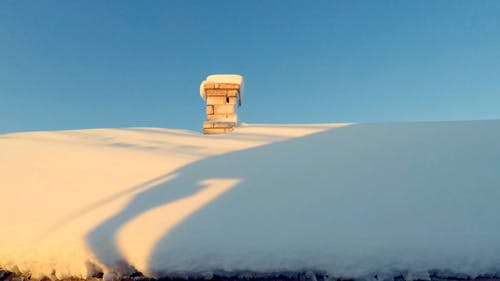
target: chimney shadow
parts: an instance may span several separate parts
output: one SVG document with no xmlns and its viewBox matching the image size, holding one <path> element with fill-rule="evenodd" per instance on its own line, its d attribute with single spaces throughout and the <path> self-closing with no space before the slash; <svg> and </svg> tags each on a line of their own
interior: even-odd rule
<svg viewBox="0 0 500 281">
<path fill-rule="evenodd" d="M 272 157 L 285 158 L 287 154 L 292 152 L 278 148 L 290 142 L 295 143 L 299 146 L 307 146 L 308 140 L 316 135 L 325 134 L 328 130 L 321 132 L 256 147 L 209 157 L 203 159 L 187 165 L 177 170 L 158 177 L 156 179 L 169 179 L 164 182 L 137 194 L 123 209 L 94 228 L 86 236 L 86 243 L 96 259 L 110 270 L 126 274 L 132 273 L 135 269 L 128 262 L 119 249 L 117 242 L 118 232 L 129 222 L 138 216 L 157 207 L 169 204 L 190 196 L 202 190 L 204 186 L 200 183 L 212 179 L 238 179 L 242 182 L 258 175 L 258 171 L 247 166 L 260 166 L 262 152 Z M 338 132 L 342 127 L 330 129 Z M 241 166 L 236 163 L 244 161 Z M 113 200 L 108 198 L 105 202 Z M 239 182 L 235 188 L 239 188 Z"/>
</svg>

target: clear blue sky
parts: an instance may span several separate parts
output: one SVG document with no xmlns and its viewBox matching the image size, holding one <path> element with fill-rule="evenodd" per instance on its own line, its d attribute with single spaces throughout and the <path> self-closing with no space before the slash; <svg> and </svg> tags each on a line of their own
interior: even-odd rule
<svg viewBox="0 0 500 281">
<path fill-rule="evenodd" d="M 204 119 L 204 105 L 198 93 L 199 84 L 207 75 L 217 73 L 235 73 L 244 75 L 246 82 L 246 94 L 240 114 L 242 120 L 251 123 L 374 122 L 397 121 L 483 119 L 500 118 L 500 1 L 275 1 L 271 0 L 255 1 L 27 1 L 2 0 L 0 4 L 0 132 L 108 127 L 166 127 L 199 130 Z"/>
</svg>

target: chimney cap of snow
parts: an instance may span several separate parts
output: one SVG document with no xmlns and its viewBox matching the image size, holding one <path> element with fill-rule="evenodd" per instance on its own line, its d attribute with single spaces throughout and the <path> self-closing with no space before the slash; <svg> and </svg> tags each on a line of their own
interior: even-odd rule
<svg viewBox="0 0 500 281">
<path fill-rule="evenodd" d="M 205 84 L 210 83 L 233 84 L 238 84 L 239 88 L 240 102 L 243 97 L 244 83 L 244 81 L 243 76 L 235 74 L 213 74 L 215 75 L 210 75 L 206 77 L 206 78 L 200 85 L 200 95 L 205 101 L 206 99 L 206 93 L 204 87 Z"/>
</svg>

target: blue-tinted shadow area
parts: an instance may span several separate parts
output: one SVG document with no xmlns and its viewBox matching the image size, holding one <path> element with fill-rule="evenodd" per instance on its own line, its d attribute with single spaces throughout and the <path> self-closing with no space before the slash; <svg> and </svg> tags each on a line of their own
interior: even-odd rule
<svg viewBox="0 0 500 281">
<path fill-rule="evenodd" d="M 316 269 L 361 275 L 374 272 L 390 263 L 394 270 L 442 268 L 458 272 L 469 271 L 467 259 L 475 259 L 474 270 L 495 271 L 500 263 L 500 222 L 497 218 L 500 195 L 500 121 L 407 123 L 353 125 L 282 142 L 203 159 L 175 171 L 177 178 L 141 192 L 122 210 L 93 230 L 86 239 L 97 259 L 115 269 L 119 260 L 126 262 L 116 247 L 116 233 L 129 221 L 148 210 L 194 194 L 203 187 L 198 183 L 208 179 L 242 179 L 238 185 L 182 222 L 158 242 L 150 256 L 149 271 L 157 275 L 212 271 L 281 271 Z"/>
</svg>

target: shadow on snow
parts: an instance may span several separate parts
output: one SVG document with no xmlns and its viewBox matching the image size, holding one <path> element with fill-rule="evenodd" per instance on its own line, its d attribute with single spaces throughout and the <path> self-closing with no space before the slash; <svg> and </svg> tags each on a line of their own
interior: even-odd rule
<svg viewBox="0 0 500 281">
<path fill-rule="evenodd" d="M 157 243 L 149 257 L 148 270 L 157 276 L 193 271 L 201 272 L 214 269 L 223 271 L 246 270 L 250 263 L 252 270 L 261 271 L 321 269 L 335 265 L 339 273 L 353 265 L 365 262 L 382 251 L 390 256 L 396 267 L 403 267 L 409 244 L 417 251 L 410 254 L 425 258 L 427 263 L 441 266 L 440 259 L 454 251 L 459 256 L 485 250 L 489 253 L 500 235 L 500 223 L 496 218 L 495 206 L 500 195 L 500 181 L 497 175 L 500 160 L 499 121 L 482 121 L 481 123 L 459 122 L 372 124 L 355 125 L 333 129 L 289 140 L 203 159 L 172 172 L 178 176 L 139 193 L 119 212 L 99 225 L 86 236 L 87 244 L 99 261 L 110 268 L 124 272 L 123 265 L 128 263 L 118 248 L 116 240 L 118 231 L 134 218 L 152 209 L 191 196 L 204 188 L 200 183 L 209 179 L 242 179 L 236 186 L 180 223 Z M 484 228 L 485 235 L 471 247 L 464 247 L 477 227 Z M 468 204 L 478 204 L 484 207 L 479 209 L 463 208 Z M 500 262 L 498 250 L 493 257 Z M 360 265 L 360 270 L 373 271 Z M 353 257 L 342 262 L 342 257 Z"/>
</svg>

